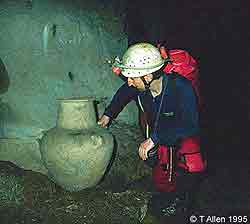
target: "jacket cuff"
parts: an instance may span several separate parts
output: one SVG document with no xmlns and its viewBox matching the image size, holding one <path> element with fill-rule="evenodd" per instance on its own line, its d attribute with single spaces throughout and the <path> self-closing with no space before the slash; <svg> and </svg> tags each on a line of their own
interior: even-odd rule
<svg viewBox="0 0 250 224">
<path fill-rule="evenodd" d="M 150 137 L 154 143 L 155 145 L 159 143 L 159 139 L 157 133 L 155 133 L 155 132 L 151 134 Z"/>
<path fill-rule="evenodd" d="M 103 114 L 107 116 L 112 120 L 113 118 L 111 111 L 104 111 L 104 113 Z"/>
</svg>

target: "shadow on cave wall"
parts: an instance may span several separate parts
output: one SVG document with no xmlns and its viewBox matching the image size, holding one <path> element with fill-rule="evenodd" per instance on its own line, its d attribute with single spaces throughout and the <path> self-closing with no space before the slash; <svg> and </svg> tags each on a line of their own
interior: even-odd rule
<svg viewBox="0 0 250 224">
<path fill-rule="evenodd" d="M 7 70 L 2 60 L 1 59 L 0 57 L 0 94 L 2 94 L 6 92 L 7 92 L 8 88 L 9 88 L 10 82 Z"/>
</svg>

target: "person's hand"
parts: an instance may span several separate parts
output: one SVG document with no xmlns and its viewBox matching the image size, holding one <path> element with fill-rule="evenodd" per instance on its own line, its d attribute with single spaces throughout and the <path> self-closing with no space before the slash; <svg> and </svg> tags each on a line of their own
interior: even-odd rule
<svg viewBox="0 0 250 224">
<path fill-rule="evenodd" d="M 107 127 L 108 124 L 110 120 L 110 119 L 111 118 L 106 115 L 102 115 L 102 116 L 98 122 L 96 123 L 102 127 Z"/>
<path fill-rule="evenodd" d="M 144 142 L 143 141 L 140 145 L 139 150 L 139 155 L 142 160 L 146 160 L 148 157 L 148 151 L 154 147 L 155 145 L 151 138 L 146 139 Z"/>
</svg>

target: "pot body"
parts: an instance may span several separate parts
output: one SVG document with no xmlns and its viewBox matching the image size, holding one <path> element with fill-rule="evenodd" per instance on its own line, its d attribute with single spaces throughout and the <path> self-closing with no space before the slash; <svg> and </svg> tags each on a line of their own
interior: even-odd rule
<svg viewBox="0 0 250 224">
<path fill-rule="evenodd" d="M 104 174 L 111 159 L 114 145 L 113 141 L 113 137 L 107 130 L 97 126 L 93 99 L 87 98 L 80 98 L 76 99 L 64 99 L 60 100 L 58 115 L 57 126 L 47 131 L 41 140 L 41 153 L 44 164 L 48 170 L 48 174 L 51 179 L 67 190 L 72 191 L 77 191 L 94 186 L 100 181 Z"/>
</svg>

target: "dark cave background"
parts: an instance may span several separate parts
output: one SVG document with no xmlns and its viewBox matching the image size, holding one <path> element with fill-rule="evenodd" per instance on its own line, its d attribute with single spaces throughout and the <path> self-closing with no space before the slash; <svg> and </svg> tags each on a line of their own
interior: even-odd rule
<svg viewBox="0 0 250 224">
<path fill-rule="evenodd" d="M 147 2 L 139 0 L 129 1 L 127 6 L 126 29 L 130 44 L 140 41 L 148 41 L 154 43 L 165 41 L 168 49 L 184 49 L 191 53 L 198 61 L 200 66 L 201 82 L 202 86 L 201 91 L 203 95 L 205 103 L 205 111 L 202 116 L 203 124 L 203 135 L 205 150 L 209 158 L 222 158 L 226 159 L 237 158 L 239 159 L 248 158 L 250 154 L 247 146 L 249 121 L 249 74 L 250 70 L 249 61 L 250 56 L 249 45 L 249 41 L 250 33 L 248 28 L 249 16 L 249 9 L 246 1 L 203 1 L 199 2 L 195 1 L 164 1 L 158 0 Z"/>
<path fill-rule="evenodd" d="M 46 6 L 57 2 L 65 11 L 65 15 L 76 15 L 76 21 L 83 21 L 83 28 L 91 27 L 89 36 L 79 45 L 68 45 L 61 51 L 53 55 L 55 60 L 51 60 L 51 55 L 43 56 L 35 55 L 32 46 L 36 49 L 39 42 L 43 24 L 47 17 L 36 18 L 43 1 L 35 2 L 32 10 L 32 1 L 25 1 L 29 7 L 24 10 L 21 1 L 17 4 L 17 12 L 24 12 L 25 16 L 19 25 L 20 30 L 16 30 L 14 25 L 9 27 L 7 21 L 14 21 L 11 16 L 15 15 L 15 1 L 0 1 L 1 7 L 10 3 L 11 7 L 6 11 L 2 12 L 7 22 L 1 21 L 6 27 L 0 29 L 6 35 L 0 35 L 1 51 L 4 56 L 0 61 L 0 93 L 7 91 L 9 86 L 16 92 L 3 99 L 12 106 L 19 105 L 14 99 L 20 94 L 20 103 L 29 94 L 31 96 L 42 93 L 46 84 L 52 83 L 48 90 L 36 105 L 38 113 L 41 117 L 34 117 L 34 123 L 28 123 L 27 129 L 21 129 L 26 122 L 34 112 L 27 109 L 32 109 L 35 101 L 32 97 L 28 98 L 31 106 L 24 108 L 31 112 L 18 121 L 14 115 L 24 114 L 25 110 L 11 114 L 8 107 L 4 111 L 8 115 L 6 124 L 13 122 L 19 133 L 23 130 L 30 130 L 37 121 L 46 121 L 55 117 L 53 110 L 44 112 L 41 108 L 49 107 L 50 103 L 54 104 L 54 94 L 72 94 L 71 90 L 79 86 L 73 84 L 81 83 L 87 84 L 78 89 L 82 96 L 88 93 L 95 94 L 94 89 L 102 87 L 99 93 L 113 93 L 113 87 L 118 87 L 117 77 L 109 77 L 110 69 L 99 62 L 99 56 L 106 56 L 115 55 L 121 51 L 120 46 L 124 47 L 127 36 L 129 45 L 138 42 L 150 42 L 154 44 L 165 41 L 167 49 L 185 49 L 197 60 L 200 66 L 201 81 L 202 85 L 201 91 L 204 97 L 205 109 L 202 118 L 203 153 L 208 156 L 208 171 L 200 188 L 197 214 L 212 214 L 225 215 L 230 213 L 246 215 L 250 208 L 249 199 L 249 167 L 248 131 L 250 116 L 249 80 L 250 67 L 249 63 L 250 53 L 249 41 L 250 37 L 249 25 L 250 17 L 247 1 L 185 1 L 155 0 L 150 2 L 139 0 L 102 0 L 90 1 L 99 4 L 98 10 L 92 14 L 91 7 L 95 8 L 96 4 L 88 6 L 87 0 L 63 1 L 65 0 L 44 1 Z M 112 129 L 116 135 L 119 146 L 118 155 L 109 179 L 97 189 L 91 189 L 92 193 L 84 192 L 73 194 L 64 191 L 57 187 L 45 176 L 32 171 L 14 168 L 9 165 L 0 164 L 2 177 L 20 177 L 24 192 L 24 205 L 11 208 L 0 208 L 0 216 L 3 223 L 26 219 L 33 223 L 32 218 L 36 218 L 41 223 L 68 223 L 74 219 L 82 221 L 82 215 L 88 215 L 92 217 L 112 219 L 116 223 L 114 215 L 118 214 L 115 202 L 121 203 L 120 212 L 125 207 L 124 202 L 116 197 L 119 193 L 107 193 L 115 200 L 107 201 L 105 186 L 122 185 L 120 178 L 128 178 L 124 182 L 132 189 L 130 182 L 145 175 L 143 165 L 138 166 L 134 160 L 136 152 L 131 150 L 131 156 L 126 155 L 128 151 L 138 146 L 139 129 L 135 133 L 135 127 L 118 123 Z M 17 149 L 24 154 L 21 157 L 40 149 L 32 144 L 25 144 L 19 139 L 19 144 L 7 144 L 8 152 L 13 152 Z M 124 38 L 119 29 L 109 26 L 115 22 L 101 9 L 110 7 L 123 21 L 124 32 L 128 35 Z M 79 33 L 75 31 L 75 21 L 63 21 L 70 32 L 62 29 L 61 36 L 66 42 Z M 98 214 L 73 210 L 74 214 L 65 213 L 66 209 L 71 203 L 80 209 L 92 207 L 99 209 L 98 205 L 102 208 Z M 95 71 L 95 67 L 106 72 L 100 75 L 96 81 L 96 85 L 87 85 Z M 89 9 L 90 15 L 79 18 L 73 9 L 78 8 Z M 76 82 L 71 81 L 63 76 L 73 69 Z M 30 65 L 33 61 L 33 65 L 25 74 L 21 64 Z M 43 74 L 41 85 L 37 85 L 36 74 Z M 109 28 L 107 32 L 95 32 L 103 25 Z M 16 36 L 26 37 L 32 44 L 22 43 L 26 41 L 19 40 Z M 20 82 L 19 75 L 26 74 L 27 83 Z M 50 15 L 56 4 L 52 4 L 48 9 Z M 137 187 L 145 188 L 146 184 L 140 181 Z M 27 86 L 33 84 L 36 88 L 26 91 Z M 126 223 L 127 214 L 118 218 Z M 28 12 L 34 20 L 29 26 Z M 15 47 L 20 46 L 22 51 L 15 54 Z M 89 57 L 95 66 L 87 66 Z M 81 61 L 81 55 L 87 52 L 88 56 Z M 5 44 L 17 39 L 13 46 Z M 113 35 L 114 40 L 110 40 L 105 34 Z M 56 89 L 58 80 L 63 88 Z M 41 160 L 26 160 L 38 164 Z M 0 129 L 0 135 L 9 137 L 4 132 Z M 35 36 L 29 35 L 32 30 L 36 34 L 40 34 Z M 49 17 L 53 23 L 59 21 L 53 18 Z M 132 193 L 127 199 L 136 198 Z M 86 69 L 92 73 L 81 73 Z M 94 16 L 101 12 L 103 17 Z M 106 205 L 113 205 L 109 211 Z M 127 118 L 131 118 L 132 113 L 128 113 Z M 108 19 L 103 23 L 102 17 Z M 5 13 L 10 9 L 12 14 Z M 51 50 L 57 47 L 52 44 Z M 75 66 L 64 66 L 72 63 Z M 45 12 L 45 6 L 40 12 Z M 3 187 L 7 193 L 8 187 Z M 63 201 L 57 204 L 57 199 Z M 18 84 L 22 86 L 14 89 Z M 9 107 L 14 110 L 18 107 Z M 62 55 L 62 60 L 57 59 Z M 78 199 L 73 203 L 73 198 Z M 58 13 L 64 14 L 58 9 Z M 120 39 L 125 42 L 119 43 Z M 93 223 L 90 217 L 89 222 Z M 136 173 L 137 169 L 141 172 Z"/>
</svg>

